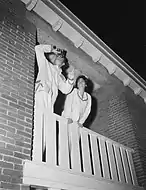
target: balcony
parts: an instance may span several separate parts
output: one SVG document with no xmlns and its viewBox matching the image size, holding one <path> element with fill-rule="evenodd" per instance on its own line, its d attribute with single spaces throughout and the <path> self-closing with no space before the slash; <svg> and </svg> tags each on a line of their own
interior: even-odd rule
<svg viewBox="0 0 146 190">
<path fill-rule="evenodd" d="M 138 190 L 143 189 L 138 186 L 136 177 L 132 158 L 132 154 L 133 150 L 109 139 L 86 128 L 79 128 L 76 122 L 67 126 L 67 120 L 56 114 L 52 114 L 52 118 L 46 118 L 48 124 L 44 128 L 40 127 L 34 130 L 33 148 L 32 155 L 32 161 L 24 160 L 23 183 L 29 185 L 36 187 L 40 187 L 43 189 L 49 188 L 69 190 L 95 190 L 99 189 L 106 190 Z M 39 118 L 37 118 L 36 122 L 39 122 Z"/>
</svg>

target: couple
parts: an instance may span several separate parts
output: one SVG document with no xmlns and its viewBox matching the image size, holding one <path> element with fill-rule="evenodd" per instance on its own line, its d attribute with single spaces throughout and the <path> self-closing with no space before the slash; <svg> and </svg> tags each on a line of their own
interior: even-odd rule
<svg viewBox="0 0 146 190">
<path fill-rule="evenodd" d="M 86 84 L 86 80 L 87 80 L 85 76 L 79 76 L 76 82 L 76 88 L 73 88 L 75 83 L 74 76 L 75 78 L 74 69 L 68 72 L 67 80 L 62 74 L 62 70 L 61 67 L 65 64 L 67 60 L 66 55 L 67 52 L 64 50 L 58 49 L 54 46 L 50 45 L 45 45 L 42 44 L 35 46 L 35 51 L 39 70 L 36 82 L 35 89 L 35 108 L 34 123 L 35 127 L 39 127 L 40 123 L 44 123 L 44 118 L 49 116 L 50 111 L 50 116 L 54 111 L 54 104 L 58 95 L 58 90 L 65 94 L 67 94 L 65 102 L 64 109 L 62 116 L 68 119 L 68 124 L 73 122 L 77 122 L 80 127 L 87 118 L 90 112 L 91 106 L 91 96 L 85 92 Z"/>
</svg>

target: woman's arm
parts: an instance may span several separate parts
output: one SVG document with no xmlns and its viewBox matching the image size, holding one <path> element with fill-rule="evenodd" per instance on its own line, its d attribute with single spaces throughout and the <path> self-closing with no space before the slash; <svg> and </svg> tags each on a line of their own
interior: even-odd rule
<svg viewBox="0 0 146 190">
<path fill-rule="evenodd" d="M 83 124 L 89 115 L 89 114 L 91 110 L 91 97 L 88 93 L 88 104 L 81 119 L 79 121 L 80 124 Z"/>
</svg>

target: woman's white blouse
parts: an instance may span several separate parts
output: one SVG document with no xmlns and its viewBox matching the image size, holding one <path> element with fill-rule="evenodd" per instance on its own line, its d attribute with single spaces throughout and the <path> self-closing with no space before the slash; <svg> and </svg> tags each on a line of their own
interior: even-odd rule
<svg viewBox="0 0 146 190">
<path fill-rule="evenodd" d="M 84 92 L 84 95 L 83 100 L 80 98 L 78 93 L 79 93 L 77 88 L 73 88 L 75 89 L 69 94 L 67 96 L 65 101 L 64 110 L 62 113 L 62 117 L 63 116 L 66 118 L 70 118 L 74 121 L 76 121 L 82 124 L 84 123 L 88 116 L 91 110 L 91 97 L 88 93 Z"/>
</svg>

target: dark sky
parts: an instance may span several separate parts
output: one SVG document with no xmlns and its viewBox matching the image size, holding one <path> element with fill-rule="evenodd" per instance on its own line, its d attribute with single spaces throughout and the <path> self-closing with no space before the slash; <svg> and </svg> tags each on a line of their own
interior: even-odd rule
<svg viewBox="0 0 146 190">
<path fill-rule="evenodd" d="M 92 0 L 88 1 L 82 0 L 59 0 L 74 14 L 87 26 L 99 37 L 114 51 L 123 59 L 142 77 L 146 80 L 146 71 L 144 61 L 144 45 L 143 41 L 144 33 L 141 26 L 144 16 L 142 12 L 144 10 L 140 4 L 138 3 L 143 1 L 125 0 Z M 140 7 L 141 6 L 141 10 Z"/>
</svg>

